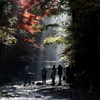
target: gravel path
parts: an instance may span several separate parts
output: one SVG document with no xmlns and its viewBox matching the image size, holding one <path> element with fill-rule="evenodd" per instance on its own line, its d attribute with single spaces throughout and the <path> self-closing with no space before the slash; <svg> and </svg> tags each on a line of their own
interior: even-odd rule
<svg viewBox="0 0 100 100">
<path fill-rule="evenodd" d="M 28 86 L 24 86 L 22 81 L 18 82 L 15 82 L 4 85 L 6 86 L 0 87 L 0 100 L 98 100 L 100 100 L 96 98 L 92 96 L 93 97 L 89 97 L 87 94 L 87 99 L 85 97 L 82 93 L 81 91 L 78 91 L 71 89 L 70 88 L 64 81 L 61 86 L 57 86 L 57 84 L 55 86 L 51 86 L 51 80 L 49 80 L 48 79 L 47 84 L 44 85 L 40 84 L 42 85 L 37 85 L 35 84 L 39 82 L 34 82 L 36 83 L 29 86 L 27 85 Z M 57 81 L 55 82 L 57 83 Z"/>
</svg>

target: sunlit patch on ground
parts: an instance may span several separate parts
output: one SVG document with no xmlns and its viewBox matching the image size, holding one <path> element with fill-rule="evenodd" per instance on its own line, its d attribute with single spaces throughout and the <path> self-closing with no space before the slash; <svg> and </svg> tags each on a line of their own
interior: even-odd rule
<svg viewBox="0 0 100 100">
<path fill-rule="evenodd" d="M 36 83 L 40 82 L 42 81 L 36 81 L 35 84 L 30 85 L 24 86 L 22 81 L 20 82 L 10 83 L 6 85 L 5 86 L 0 88 L 1 94 L 0 100 L 69 100 L 67 99 L 61 95 L 60 94 L 63 89 L 64 92 L 64 90 L 69 88 L 66 83 L 65 85 L 63 81 L 63 86 L 57 86 L 58 80 L 56 80 L 56 84 L 55 86 L 51 86 L 51 80 L 47 80 L 47 83 L 43 85 L 36 85 Z"/>
<path fill-rule="evenodd" d="M 28 83 L 25 87 L 24 84 L 24 82 L 23 81 L 15 82 L 10 83 L 5 85 L 6 86 L 0 87 L 0 100 L 100 100 L 94 95 L 93 94 L 93 93 L 86 92 L 88 93 L 86 94 L 84 94 L 81 90 L 71 89 L 68 84 L 67 84 L 63 81 L 62 80 L 62 85 L 60 86 L 56 85 L 58 84 L 58 78 L 56 78 L 56 82 L 55 86 L 52 86 L 51 83 L 51 78 L 49 81 L 48 79 L 46 84 L 42 84 L 38 85 L 36 84 L 40 82 L 41 84 L 41 81 L 35 81 L 35 84 L 28 85 Z"/>
</svg>

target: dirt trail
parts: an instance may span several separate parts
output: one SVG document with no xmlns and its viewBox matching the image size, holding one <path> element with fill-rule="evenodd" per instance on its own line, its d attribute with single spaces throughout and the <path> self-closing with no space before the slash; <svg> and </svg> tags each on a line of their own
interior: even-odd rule
<svg viewBox="0 0 100 100">
<path fill-rule="evenodd" d="M 0 100 L 100 100 L 95 97 L 97 96 L 92 93 L 93 92 L 89 93 L 88 91 L 88 93 L 84 95 L 81 90 L 77 90 L 73 89 L 70 88 L 69 85 L 64 82 L 63 81 L 61 86 L 57 86 L 57 84 L 55 86 L 51 86 L 51 80 L 49 80 L 48 79 L 47 84 L 41 85 L 43 84 L 36 85 L 37 82 L 34 82 L 36 83 L 29 86 L 27 85 L 28 86 L 24 86 L 22 81 L 18 82 L 15 82 L 7 84 L 4 86 L 0 88 Z M 57 81 L 55 82 L 57 83 Z"/>
</svg>

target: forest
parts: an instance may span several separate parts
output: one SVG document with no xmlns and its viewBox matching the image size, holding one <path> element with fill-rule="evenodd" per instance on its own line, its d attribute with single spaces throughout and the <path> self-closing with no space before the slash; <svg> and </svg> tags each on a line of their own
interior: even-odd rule
<svg viewBox="0 0 100 100">
<path fill-rule="evenodd" d="M 11 82 L 14 77 L 15 73 L 14 71 L 17 67 L 17 69 L 22 71 L 26 63 L 31 60 L 36 61 L 38 60 L 39 53 L 38 52 L 42 50 L 48 46 L 52 44 L 56 45 L 60 45 L 60 44 L 64 46 L 64 50 L 63 51 L 60 55 L 60 59 L 70 64 L 71 68 L 74 72 L 74 76 L 75 78 L 74 83 L 75 87 L 79 87 L 83 89 L 83 88 L 94 91 L 98 94 L 100 93 L 100 60 L 100 6 L 100 0 L 0 0 L 0 85 L 2 85 L 8 82 Z M 62 23 L 62 25 L 59 25 L 59 23 L 50 24 L 46 25 L 44 24 L 45 20 L 45 18 L 49 18 L 53 16 L 57 17 L 58 16 L 62 14 L 62 13 L 67 14 L 71 17 L 69 22 Z M 41 44 L 39 40 L 42 33 L 42 31 L 48 30 L 49 28 L 53 30 L 51 32 L 44 40 L 44 44 Z M 61 30 L 62 34 L 60 35 L 58 34 L 60 30 L 58 32 L 54 29 L 62 27 L 64 28 Z"/>
</svg>

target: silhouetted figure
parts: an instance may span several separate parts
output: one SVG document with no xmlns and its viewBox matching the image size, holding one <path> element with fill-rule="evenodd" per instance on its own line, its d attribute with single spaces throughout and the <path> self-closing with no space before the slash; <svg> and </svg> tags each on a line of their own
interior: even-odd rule
<svg viewBox="0 0 100 100">
<path fill-rule="evenodd" d="M 58 85 L 62 85 L 61 84 L 62 72 L 63 67 L 60 65 L 58 65 L 57 70 L 58 68 L 58 73 L 59 81 Z"/>
<path fill-rule="evenodd" d="M 55 81 L 56 71 L 55 65 L 53 65 L 53 67 L 51 71 L 52 84 L 53 85 L 55 85 Z"/>
<path fill-rule="evenodd" d="M 30 73 L 29 70 L 29 66 L 25 66 L 25 78 L 24 87 L 26 84 L 28 80 L 29 86 L 31 83 L 31 75 L 28 73 Z"/>
<path fill-rule="evenodd" d="M 34 79 L 33 80 L 34 73 L 30 72 L 28 72 L 29 79 L 30 83 L 28 84 L 35 84 Z"/>
<path fill-rule="evenodd" d="M 69 77 L 70 69 L 70 65 L 65 69 L 66 77 L 67 77 L 66 82 L 69 83 Z"/>
<path fill-rule="evenodd" d="M 45 67 L 43 67 L 42 72 L 42 83 L 44 83 L 45 85 L 46 81 L 46 77 L 47 71 Z"/>
<path fill-rule="evenodd" d="M 73 65 L 72 65 L 69 70 L 69 82 L 71 87 L 75 86 L 74 85 L 74 70 Z"/>
</svg>

